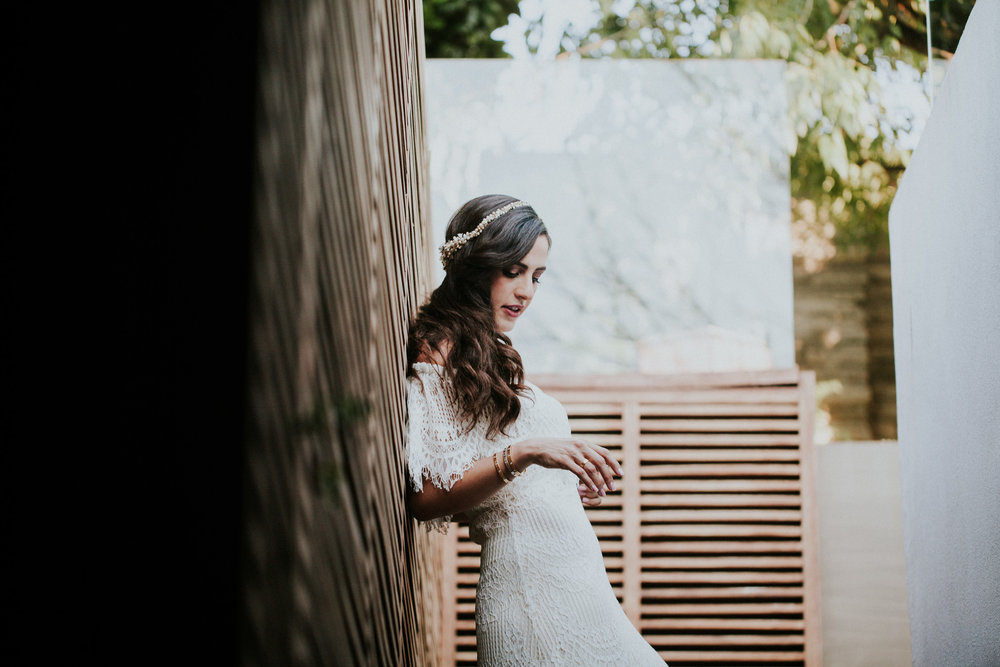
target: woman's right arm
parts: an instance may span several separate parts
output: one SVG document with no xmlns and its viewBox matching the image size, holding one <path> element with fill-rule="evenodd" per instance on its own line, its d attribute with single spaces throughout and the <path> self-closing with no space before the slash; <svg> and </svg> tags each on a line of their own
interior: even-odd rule
<svg viewBox="0 0 1000 667">
<path fill-rule="evenodd" d="M 532 464 L 548 468 L 562 468 L 572 472 L 595 493 L 605 496 L 605 489 L 615 491 L 613 477 L 622 473 L 620 466 L 607 449 L 576 438 L 533 438 L 511 445 L 510 456 L 515 469 L 522 472 Z M 491 456 L 475 461 L 448 490 L 441 489 L 425 477 L 421 492 L 410 492 L 410 510 L 414 517 L 422 521 L 458 514 L 474 507 L 505 486 Z M 502 472 L 507 473 L 502 456 L 497 456 Z"/>
</svg>

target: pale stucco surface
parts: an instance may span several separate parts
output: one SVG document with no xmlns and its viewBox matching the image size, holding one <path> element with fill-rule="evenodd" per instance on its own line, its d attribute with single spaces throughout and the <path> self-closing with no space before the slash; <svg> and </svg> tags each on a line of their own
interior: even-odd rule
<svg viewBox="0 0 1000 667">
<path fill-rule="evenodd" d="M 440 245 L 449 214 L 474 195 L 500 192 L 531 201 L 555 239 L 541 290 L 512 337 L 530 372 L 665 372 L 794 366 L 794 350 L 790 237 L 789 153 L 795 140 L 787 121 L 784 63 L 772 61 L 570 61 L 543 63 L 505 60 L 430 60 L 427 64 L 427 117 L 431 164 L 433 239 Z"/>
<path fill-rule="evenodd" d="M 913 660 L 916 665 L 1000 665 L 1000 326 L 1000 80 L 1000 0 L 977 2 L 935 101 L 933 110 L 891 209 L 890 228 L 899 440 L 900 444 L 905 547 Z"/>
<path fill-rule="evenodd" d="M 898 443 L 894 441 L 874 442 L 840 442 L 817 446 L 817 503 L 820 540 L 821 598 L 824 667 L 904 667 L 911 664 L 902 522 Z"/>
</svg>

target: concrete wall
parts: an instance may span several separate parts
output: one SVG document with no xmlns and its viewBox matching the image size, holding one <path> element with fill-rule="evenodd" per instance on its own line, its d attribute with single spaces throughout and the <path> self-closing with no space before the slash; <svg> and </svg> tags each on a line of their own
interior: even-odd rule
<svg viewBox="0 0 1000 667">
<path fill-rule="evenodd" d="M 820 551 L 823 663 L 825 667 L 900 667 L 911 664 L 898 458 L 899 448 L 895 441 L 876 442 L 838 442 L 817 447 L 817 499 Z"/>
<path fill-rule="evenodd" d="M 790 225 L 789 158 L 795 138 L 788 122 L 783 61 L 720 61 L 588 60 L 545 63 L 511 60 L 430 60 L 427 64 L 427 119 L 435 243 L 441 243 L 450 213 L 472 196 L 501 191 L 531 201 L 554 238 L 546 276 L 529 312 L 511 336 L 530 373 L 688 372 L 791 367 L 795 363 Z"/>
<path fill-rule="evenodd" d="M 889 213 L 905 547 L 913 658 L 916 665 L 1000 665 L 1000 309 L 1000 126 L 997 115 L 1000 99 L 1000 1 L 988 0 L 977 3 L 935 101 L 933 111 Z"/>
</svg>

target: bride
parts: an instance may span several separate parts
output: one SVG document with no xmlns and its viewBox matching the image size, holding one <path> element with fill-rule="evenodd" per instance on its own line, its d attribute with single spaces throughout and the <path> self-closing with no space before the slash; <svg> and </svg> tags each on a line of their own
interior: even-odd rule
<svg viewBox="0 0 1000 667">
<path fill-rule="evenodd" d="M 443 532 L 456 514 L 468 519 L 471 538 L 482 546 L 480 576 L 476 598 L 476 630 L 479 665 L 661 665 L 665 664 L 629 621 L 611 590 L 597 539 L 581 504 L 598 504 L 622 469 L 607 449 L 572 437 L 564 407 L 525 379 L 521 359 L 507 335 L 529 306 L 545 271 L 551 241 L 545 226 L 528 203 L 503 195 L 487 195 L 469 201 L 451 217 L 440 256 L 447 275 L 411 324 L 408 345 L 408 414 L 407 466 L 411 485 L 409 504 L 414 517 Z"/>
</svg>

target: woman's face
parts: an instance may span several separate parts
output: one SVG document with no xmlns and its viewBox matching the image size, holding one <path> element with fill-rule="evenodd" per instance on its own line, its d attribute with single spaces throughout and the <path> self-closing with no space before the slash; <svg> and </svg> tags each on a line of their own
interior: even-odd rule
<svg viewBox="0 0 1000 667">
<path fill-rule="evenodd" d="M 530 303 L 539 284 L 539 279 L 545 270 L 549 246 L 548 238 L 541 234 L 527 255 L 516 263 L 497 272 L 491 287 L 491 303 L 494 313 L 497 330 L 505 333 L 511 331 L 519 318 Z"/>
</svg>

